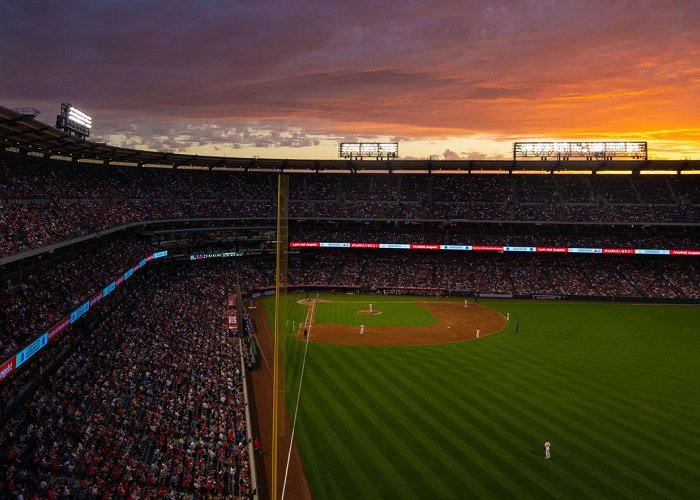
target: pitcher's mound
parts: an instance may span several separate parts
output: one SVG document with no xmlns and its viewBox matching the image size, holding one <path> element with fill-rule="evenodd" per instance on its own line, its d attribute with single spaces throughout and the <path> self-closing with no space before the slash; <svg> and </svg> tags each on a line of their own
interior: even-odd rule
<svg viewBox="0 0 700 500">
<path fill-rule="evenodd" d="M 359 310 L 358 309 L 357 314 L 361 315 L 372 316 L 382 315 L 382 311 L 372 310 L 371 311 L 367 309 L 368 310 Z"/>
</svg>

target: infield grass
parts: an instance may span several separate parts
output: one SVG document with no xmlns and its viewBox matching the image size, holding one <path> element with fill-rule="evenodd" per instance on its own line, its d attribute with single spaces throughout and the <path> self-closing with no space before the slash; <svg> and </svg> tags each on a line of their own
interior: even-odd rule
<svg viewBox="0 0 700 500">
<path fill-rule="evenodd" d="M 476 341 L 423 347 L 357 347 L 309 343 L 296 435 L 314 499 L 412 498 L 697 498 L 700 484 L 700 306 L 682 306 L 547 302 L 479 301 L 511 315 L 511 322 L 502 332 Z M 304 343 L 293 340 L 289 334 L 287 366 L 287 405 L 295 404 Z M 290 302 L 290 316 L 304 322 L 306 307 Z M 542 445 L 546 439 L 552 443 L 552 461 L 544 460 Z M 357 298 L 374 304 L 384 297 Z M 272 301 L 265 302 L 266 313 L 272 311 Z M 514 334 L 515 322 L 520 323 L 520 333 Z"/>
<path fill-rule="evenodd" d="M 428 310 L 419 306 L 400 297 L 394 297 L 394 301 L 369 302 L 365 301 L 343 301 L 344 297 L 337 297 L 330 303 L 318 303 L 315 310 L 314 323 L 331 323 L 355 326 L 363 324 L 370 326 L 426 326 L 436 324 L 437 320 Z M 367 310 L 370 302 L 373 306 L 373 310 L 382 313 L 378 315 L 359 315 L 358 310 Z"/>
</svg>

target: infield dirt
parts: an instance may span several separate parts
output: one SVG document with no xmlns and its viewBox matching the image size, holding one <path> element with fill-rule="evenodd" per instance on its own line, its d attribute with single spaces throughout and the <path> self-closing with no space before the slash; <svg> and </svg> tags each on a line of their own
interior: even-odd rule
<svg viewBox="0 0 700 500">
<path fill-rule="evenodd" d="M 465 308 L 462 302 L 428 302 L 414 301 L 415 306 L 427 309 L 438 320 L 437 324 L 426 326 L 367 326 L 361 336 L 358 327 L 333 323 L 313 323 L 309 331 L 309 341 L 330 344 L 361 346 L 411 346 L 441 344 L 476 339 L 476 329 L 480 330 L 480 337 L 494 333 L 507 324 L 506 318 L 498 311 L 489 307 L 471 303 Z M 304 325 L 300 325 L 296 335 L 297 340 L 303 340 Z M 376 305 L 378 312 L 384 307 L 390 306 L 391 302 L 383 302 Z M 310 301 L 304 300 L 298 303 L 309 305 Z M 361 306 L 358 302 L 358 314 L 362 314 Z"/>
</svg>

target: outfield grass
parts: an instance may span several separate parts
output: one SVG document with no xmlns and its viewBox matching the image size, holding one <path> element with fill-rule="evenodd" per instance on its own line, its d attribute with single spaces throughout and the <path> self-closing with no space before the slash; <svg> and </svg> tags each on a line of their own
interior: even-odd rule
<svg viewBox="0 0 700 500">
<path fill-rule="evenodd" d="M 482 301 L 512 316 L 504 332 L 470 342 L 423 347 L 354 347 L 309 343 L 296 433 L 313 498 L 388 498 L 547 497 L 682 498 L 697 497 L 700 486 L 700 307 L 585 303 Z M 287 398 L 294 405 L 305 344 L 289 339 L 287 367 Z M 306 307 L 293 304 L 289 313 L 300 322 L 306 317 Z M 541 444 L 548 439 L 552 444 L 552 461 L 545 461 Z M 520 334 L 513 333 L 516 320 L 520 325 Z M 271 302 L 265 303 L 266 312 L 272 311 Z"/>
</svg>

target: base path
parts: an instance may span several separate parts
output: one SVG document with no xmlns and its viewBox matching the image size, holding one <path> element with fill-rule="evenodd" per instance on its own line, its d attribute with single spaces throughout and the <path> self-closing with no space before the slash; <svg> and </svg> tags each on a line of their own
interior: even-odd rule
<svg viewBox="0 0 700 500">
<path fill-rule="evenodd" d="M 308 341 L 331 344 L 366 346 L 410 346 L 440 344 L 476 339 L 476 330 L 480 329 L 480 338 L 501 330 L 507 323 L 505 316 L 500 312 L 489 307 L 471 303 L 466 309 L 463 302 L 429 302 L 413 301 L 416 306 L 425 308 L 438 320 L 437 324 L 426 326 L 366 326 L 364 335 L 359 335 L 359 327 L 332 323 L 313 323 L 313 332 Z M 392 302 L 382 302 L 376 305 L 380 311 L 382 306 Z M 297 339 L 303 340 L 303 331 L 297 333 Z M 364 304 L 358 302 L 358 312 Z"/>
</svg>

